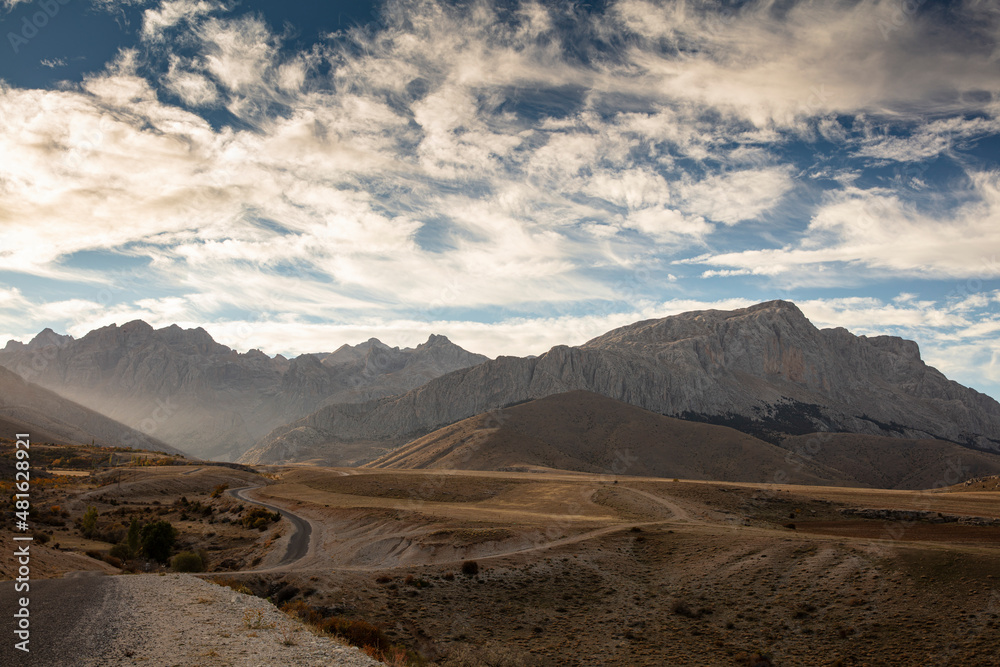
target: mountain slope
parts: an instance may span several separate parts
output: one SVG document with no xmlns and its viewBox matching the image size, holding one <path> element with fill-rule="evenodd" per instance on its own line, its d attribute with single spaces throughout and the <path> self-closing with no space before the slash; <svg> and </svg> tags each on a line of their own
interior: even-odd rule
<svg viewBox="0 0 1000 667">
<path fill-rule="evenodd" d="M 732 429 L 667 417 L 583 390 L 554 395 L 505 409 L 478 415 L 435 431 L 385 455 L 365 466 L 376 468 L 445 468 L 469 470 L 500 470 L 515 467 L 543 467 L 602 474 L 620 474 L 734 481 L 773 482 L 775 472 L 789 467 L 784 461 L 787 451 Z M 799 466 L 788 481 L 813 484 L 831 481 L 832 473 L 813 465 Z"/>
<path fill-rule="evenodd" d="M 944 486 L 959 479 L 1000 473 L 1000 455 L 972 451 L 950 442 L 840 433 L 818 433 L 787 438 L 779 447 L 729 428 L 666 417 L 589 392 L 575 391 L 551 396 L 501 410 L 492 411 L 449 425 L 400 447 L 364 466 L 375 468 L 428 468 L 493 471 L 524 467 L 542 467 L 602 474 L 619 474 L 742 482 L 771 483 L 776 482 L 902 489 L 919 489 Z"/>
<path fill-rule="evenodd" d="M 947 441 L 923 439 L 913 439 L 846 433 L 817 433 L 788 437 L 780 445 L 790 453 L 786 458 L 792 469 L 804 464 L 809 468 L 816 466 L 838 471 L 843 478 L 855 480 L 851 485 L 891 489 L 932 489 L 945 487 L 970 478 L 1000 474 L 1000 454 L 978 451 Z"/>
<path fill-rule="evenodd" d="M 916 343 L 892 337 L 857 337 L 842 329 L 819 330 L 810 323 L 793 303 L 774 301 L 735 311 L 698 311 L 621 327 L 578 347 L 557 346 L 538 358 L 505 357 L 445 375 L 405 394 L 362 404 L 326 406 L 302 419 L 271 432 L 241 459 L 245 462 L 270 462 L 295 459 L 321 451 L 333 461 L 338 448 L 349 444 L 354 450 L 366 442 L 374 455 L 452 423 L 494 409 L 571 390 L 587 390 L 661 414 L 688 417 L 730 425 L 777 443 L 786 436 L 822 431 L 838 431 L 920 439 L 945 439 L 991 451 L 1000 445 L 1000 405 L 995 400 L 951 381 L 921 361 Z"/>
<path fill-rule="evenodd" d="M 0 368 L 0 427 L 3 437 L 12 439 L 18 433 L 30 433 L 35 441 L 62 444 L 99 444 L 173 453 L 182 453 L 175 448 L 64 398 L 55 393 L 28 382 L 8 370 Z"/>
<path fill-rule="evenodd" d="M 355 348 L 344 346 L 330 363 L 316 355 L 303 355 L 290 361 L 280 356 L 271 358 L 256 349 L 242 354 L 216 342 L 202 328 L 186 330 L 175 325 L 157 330 L 139 320 L 120 326 L 112 325 L 98 329 L 77 340 L 45 330 L 27 345 L 12 341 L 0 352 L 1 365 L 48 389 L 204 458 L 234 459 L 272 429 L 301 417 L 332 401 L 346 403 L 363 401 L 406 392 L 444 373 L 488 360 L 483 356 L 469 353 L 439 335 L 412 349 L 389 348 L 374 339 Z"/>
</svg>

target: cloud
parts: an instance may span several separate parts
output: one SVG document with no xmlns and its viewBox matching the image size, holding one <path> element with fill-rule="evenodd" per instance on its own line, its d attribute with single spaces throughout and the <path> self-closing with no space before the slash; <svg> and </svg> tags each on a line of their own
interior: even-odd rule
<svg viewBox="0 0 1000 667">
<path fill-rule="evenodd" d="M 922 114 L 988 107 L 992 100 L 984 91 L 997 91 L 1000 74 L 992 64 L 993 52 L 968 48 L 975 41 L 993 44 L 998 15 L 969 4 L 950 8 L 957 15 L 943 19 L 941 10 L 900 14 L 900 3 L 887 1 L 789 3 L 780 10 L 772 2 L 749 2 L 736 7 L 703 4 L 625 0 L 612 5 L 611 15 L 618 20 L 608 31 L 622 26 L 639 37 L 627 55 L 636 81 L 665 97 L 709 107 L 743 119 L 758 127 L 788 127 L 805 129 L 803 122 L 810 118 L 866 112 L 918 119 Z"/>
<path fill-rule="evenodd" d="M 964 204 L 950 211 L 938 212 L 924 211 L 905 201 L 893 192 L 880 188 L 865 189 L 850 187 L 829 194 L 825 203 L 818 208 L 798 241 L 780 248 L 704 255 L 685 261 L 689 263 L 708 264 L 750 274 L 778 266 L 794 280 L 812 269 L 841 264 L 875 274 L 930 278 L 957 278 L 983 280 L 1000 276 L 1000 172 L 969 172 Z"/>
<path fill-rule="evenodd" d="M 158 41 L 164 39 L 166 32 L 182 24 L 191 23 L 200 18 L 225 8 L 221 3 L 202 0 L 168 0 L 157 7 L 145 10 L 143 18 L 142 34 L 145 40 Z"/>
<path fill-rule="evenodd" d="M 788 168 L 766 168 L 722 173 L 692 182 L 686 182 L 679 189 L 680 196 L 685 201 L 687 210 L 729 225 L 758 218 L 777 204 L 792 188 L 793 183 Z"/>
<path fill-rule="evenodd" d="M 934 158 L 943 153 L 952 151 L 956 142 L 973 138 L 994 135 L 1000 132 L 1000 119 L 995 117 L 970 119 L 960 118 L 951 118 L 935 121 L 919 127 L 908 136 L 873 136 L 866 139 L 854 155 L 903 162 L 917 162 Z"/>
<path fill-rule="evenodd" d="M 747 284 L 844 287 L 860 281 L 995 277 L 1000 183 L 995 162 L 967 156 L 968 143 L 997 135 L 1000 75 L 995 67 L 998 15 L 977 4 L 922 8 L 897 20 L 897 4 L 881 1 L 720 4 L 620 1 L 592 13 L 566 3 L 523 3 L 506 13 L 487 3 L 446 4 L 427 0 L 389 1 L 377 25 L 353 28 L 297 50 L 258 16 L 209 0 L 169 0 L 146 5 L 139 44 L 76 83 L 40 90 L 0 84 L 0 152 L 18 159 L 0 162 L 0 254 L 6 269 L 112 294 L 55 300 L 71 309 L 74 332 L 129 316 L 231 326 L 268 321 L 261 347 L 296 339 L 295 326 L 316 335 L 377 334 L 377 326 L 397 327 L 411 338 L 451 326 L 485 349 L 511 351 L 600 334 L 599 328 L 673 301 L 684 290 L 699 297 L 687 304 L 725 302 L 721 289 L 747 295 Z M 943 183 L 926 167 L 934 157 L 958 166 L 964 178 Z M 871 176 L 884 161 L 906 163 L 908 182 Z M 97 252 L 122 273 L 85 261 Z M 655 278 L 628 282 L 641 270 Z M 0 327 L 21 335 L 12 320 Z"/>
<path fill-rule="evenodd" d="M 176 60 L 162 81 L 164 86 L 181 100 L 187 107 L 213 107 L 220 97 L 216 86 L 209 78 L 194 72 L 183 70 L 176 66 Z"/>
</svg>

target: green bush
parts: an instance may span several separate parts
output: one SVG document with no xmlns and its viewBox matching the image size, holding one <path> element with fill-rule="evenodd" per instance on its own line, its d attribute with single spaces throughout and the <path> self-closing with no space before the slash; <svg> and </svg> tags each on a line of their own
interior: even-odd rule
<svg viewBox="0 0 1000 667">
<path fill-rule="evenodd" d="M 203 558 L 197 553 L 187 552 L 181 552 L 172 557 L 170 561 L 171 568 L 175 571 L 180 572 L 201 572 L 205 570 Z"/>
</svg>

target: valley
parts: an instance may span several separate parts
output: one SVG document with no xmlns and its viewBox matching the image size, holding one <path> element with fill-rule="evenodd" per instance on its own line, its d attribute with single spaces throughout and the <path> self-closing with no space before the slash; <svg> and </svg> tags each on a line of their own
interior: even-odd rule
<svg viewBox="0 0 1000 667">
<path fill-rule="evenodd" d="M 197 464 L 114 468 L 91 479 L 72 478 L 47 497 L 74 513 L 94 503 L 102 520 L 149 510 L 178 525 L 180 548 L 204 551 L 207 577 L 271 600 L 294 618 L 346 618 L 380 627 L 387 641 L 416 655 L 409 664 L 599 665 L 750 664 L 795 665 L 996 664 L 995 634 L 1000 623 L 1000 490 L 985 490 L 992 478 L 931 490 L 887 490 L 821 486 L 741 483 L 566 472 L 536 467 L 517 471 L 393 470 L 285 466 L 246 471 Z M 39 562 L 51 562 L 47 577 L 78 569 L 118 570 L 106 560 L 109 544 L 72 536 L 73 529 L 56 529 Z M 283 520 L 247 530 L 238 517 L 254 507 L 245 501 L 259 501 L 288 512 Z M 287 514 L 308 523 L 307 547 L 290 560 L 287 543 L 299 532 Z M 249 486 L 240 499 L 215 491 L 227 482 L 232 489 Z"/>
</svg>

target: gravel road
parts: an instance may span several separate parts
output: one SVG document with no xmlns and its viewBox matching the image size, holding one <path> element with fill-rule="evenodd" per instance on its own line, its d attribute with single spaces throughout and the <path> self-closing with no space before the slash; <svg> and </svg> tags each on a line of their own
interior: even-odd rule
<svg viewBox="0 0 1000 667">
<path fill-rule="evenodd" d="M 65 578 L 32 582 L 30 591 L 31 653 L 25 654 L 13 648 L 12 632 L 4 632 L 6 645 L 0 651 L 0 665 L 99 667 L 114 666 L 175 667 L 237 665 L 251 667 L 289 666 L 373 667 L 381 665 L 355 648 L 345 646 L 331 638 L 316 635 L 263 600 L 183 574 L 102 576 L 91 573 L 72 573 Z M 14 581 L 0 584 L 0 604 L 6 616 L 15 609 Z"/>
</svg>

